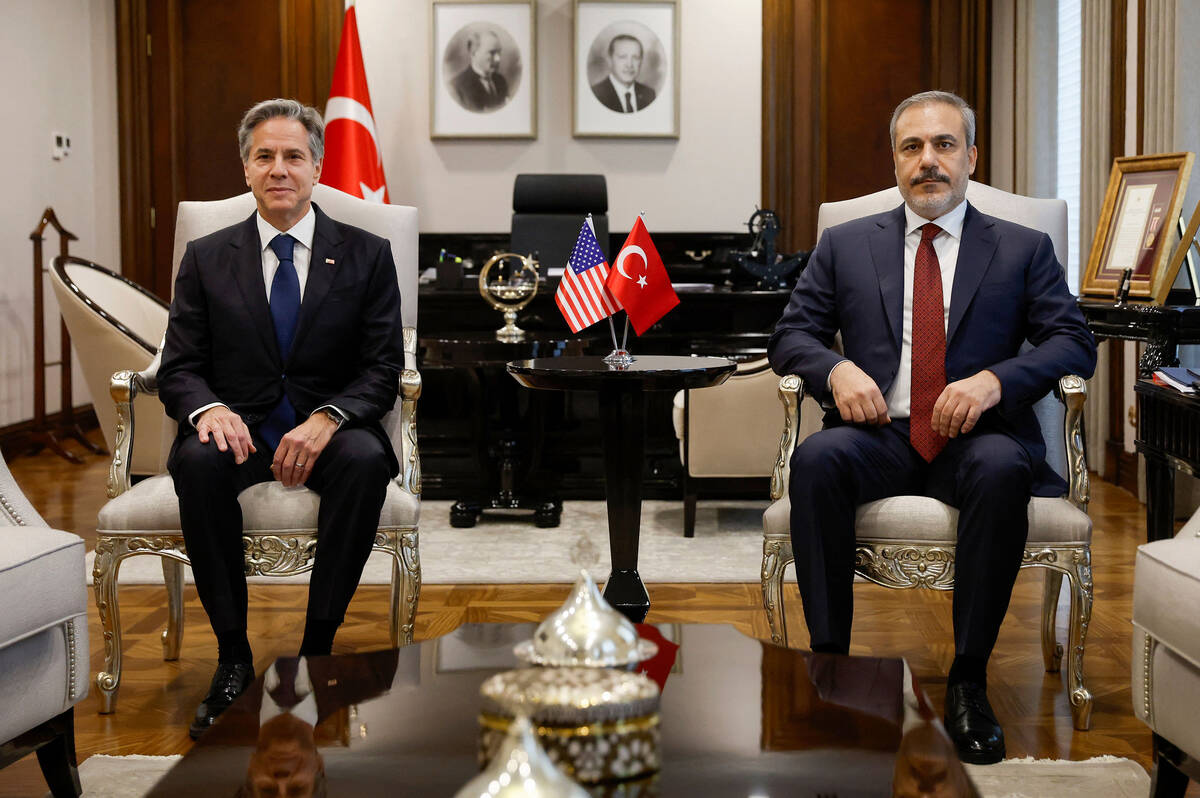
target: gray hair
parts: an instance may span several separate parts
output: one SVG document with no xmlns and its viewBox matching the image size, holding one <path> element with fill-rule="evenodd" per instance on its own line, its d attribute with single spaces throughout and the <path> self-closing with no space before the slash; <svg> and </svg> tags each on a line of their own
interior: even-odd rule
<svg viewBox="0 0 1200 798">
<path fill-rule="evenodd" d="M 310 151 L 314 161 L 321 161 L 324 151 L 324 124 L 320 113 L 314 108 L 302 104 L 295 100 L 278 98 L 259 102 L 249 109 L 242 118 L 238 128 L 238 142 L 241 159 L 244 164 L 249 161 L 253 131 L 259 124 L 274 118 L 283 118 L 299 121 L 307 131 Z"/>
<path fill-rule="evenodd" d="M 974 111 L 962 98 L 952 92 L 940 91 L 925 91 L 911 96 L 904 100 L 897 106 L 892 115 L 889 127 L 889 132 L 892 149 L 896 147 L 896 128 L 898 120 L 904 111 L 911 107 L 939 103 L 949 105 L 957 109 L 962 117 L 966 139 L 966 147 L 969 148 L 975 144 L 976 120 Z"/>
<path fill-rule="evenodd" d="M 487 27 L 486 29 L 476 29 L 469 32 L 466 37 L 466 46 L 468 54 L 472 54 L 478 47 L 480 43 L 482 35 L 489 35 L 495 38 L 498 44 L 500 42 L 500 38 L 496 31 Z"/>
</svg>

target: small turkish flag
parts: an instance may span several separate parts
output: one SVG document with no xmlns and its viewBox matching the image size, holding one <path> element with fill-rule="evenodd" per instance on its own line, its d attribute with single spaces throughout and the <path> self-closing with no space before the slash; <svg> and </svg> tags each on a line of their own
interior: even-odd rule
<svg viewBox="0 0 1200 798">
<path fill-rule="evenodd" d="M 664 265 L 640 216 L 635 221 L 634 226 L 615 258 L 606 282 L 608 289 L 622 305 L 639 336 L 679 303 Z"/>
<path fill-rule="evenodd" d="M 375 127 L 357 28 L 355 8 L 351 6 L 346 9 L 342 34 L 329 97 L 325 113 L 325 152 L 320 182 L 366 200 L 381 203 L 389 202 L 378 135 Z"/>
</svg>

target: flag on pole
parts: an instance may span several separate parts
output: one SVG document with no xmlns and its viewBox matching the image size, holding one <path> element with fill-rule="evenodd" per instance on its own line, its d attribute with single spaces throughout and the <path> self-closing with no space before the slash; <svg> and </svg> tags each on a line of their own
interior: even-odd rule
<svg viewBox="0 0 1200 798">
<path fill-rule="evenodd" d="M 351 4 L 346 9 L 341 39 L 325 116 L 325 153 L 319 182 L 379 204 L 389 202 L 378 135 L 375 127 L 357 28 L 355 7 Z"/>
<path fill-rule="evenodd" d="M 614 261 L 613 267 L 608 276 L 607 285 L 611 293 L 625 310 L 636 332 L 639 336 L 680 302 L 672 287 L 666 270 L 640 215 Z"/>
<path fill-rule="evenodd" d="M 571 331 L 575 333 L 616 313 L 620 308 L 606 287 L 605 282 L 609 274 L 607 262 L 599 246 L 589 219 L 583 224 L 555 295 L 555 300 Z"/>
</svg>

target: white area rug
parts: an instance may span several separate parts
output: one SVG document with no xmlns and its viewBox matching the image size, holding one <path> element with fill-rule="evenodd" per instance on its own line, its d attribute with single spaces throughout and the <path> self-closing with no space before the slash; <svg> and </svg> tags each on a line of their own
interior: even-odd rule
<svg viewBox="0 0 1200 798">
<path fill-rule="evenodd" d="M 984 798 L 1135 798 L 1145 798 L 1149 789 L 1149 776 L 1137 763 L 1123 758 L 1104 756 L 1081 762 L 1050 760 L 1015 759 L 989 766 L 966 766 Z M 155 782 L 179 757 L 128 756 L 122 757 L 95 755 L 81 763 L 80 774 L 85 798 L 137 798 L 145 794 Z"/>
<path fill-rule="evenodd" d="M 601 501 L 566 501 L 560 527 L 545 530 L 534 526 L 529 512 L 508 515 L 493 511 L 484 514 L 475 528 L 454 530 L 449 524 L 450 501 L 423 501 L 419 528 L 422 575 L 424 584 L 573 583 L 584 566 L 602 581 L 610 570 L 606 504 Z M 639 572 L 645 583 L 728 582 L 759 582 L 762 552 L 762 514 L 768 501 L 699 501 L 694 539 L 683 538 L 683 501 L 644 501 L 642 509 Z M 120 584 L 150 584 L 163 582 L 159 557 L 135 556 L 122 561 L 119 574 Z M 371 554 L 361 584 L 390 584 L 391 560 L 384 554 Z M 308 574 L 286 578 L 254 577 L 249 582 L 266 584 L 307 583 Z M 87 570 L 89 583 L 94 553 L 89 553 Z M 191 582 L 190 568 L 185 577 Z"/>
</svg>

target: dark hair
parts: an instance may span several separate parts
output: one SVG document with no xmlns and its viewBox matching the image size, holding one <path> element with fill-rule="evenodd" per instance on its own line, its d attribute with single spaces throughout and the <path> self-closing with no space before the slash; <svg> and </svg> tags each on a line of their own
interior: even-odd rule
<svg viewBox="0 0 1200 798">
<path fill-rule="evenodd" d="M 246 112 L 238 126 L 238 140 L 240 157 L 244 164 L 249 161 L 251 142 L 254 130 L 259 124 L 274 118 L 292 119 L 300 122 L 307 131 L 310 151 L 314 161 L 321 161 L 324 150 L 324 125 L 321 115 L 316 109 L 291 99 L 279 98 L 258 102 Z"/>
<path fill-rule="evenodd" d="M 627 40 L 632 41 L 638 44 L 640 55 L 644 56 L 644 48 L 640 40 L 635 36 L 628 34 L 618 34 L 611 39 L 608 46 L 608 54 L 610 58 L 613 56 L 614 47 L 616 42 L 622 40 Z"/>
<path fill-rule="evenodd" d="M 965 146 L 969 148 L 975 144 L 976 122 L 975 113 L 966 101 L 952 92 L 940 91 L 925 91 L 911 96 L 902 101 L 893 112 L 889 127 L 889 133 L 892 149 L 896 147 L 896 130 L 897 122 L 901 114 L 910 107 L 938 103 L 949 105 L 958 109 L 962 117 L 966 139 Z"/>
</svg>

